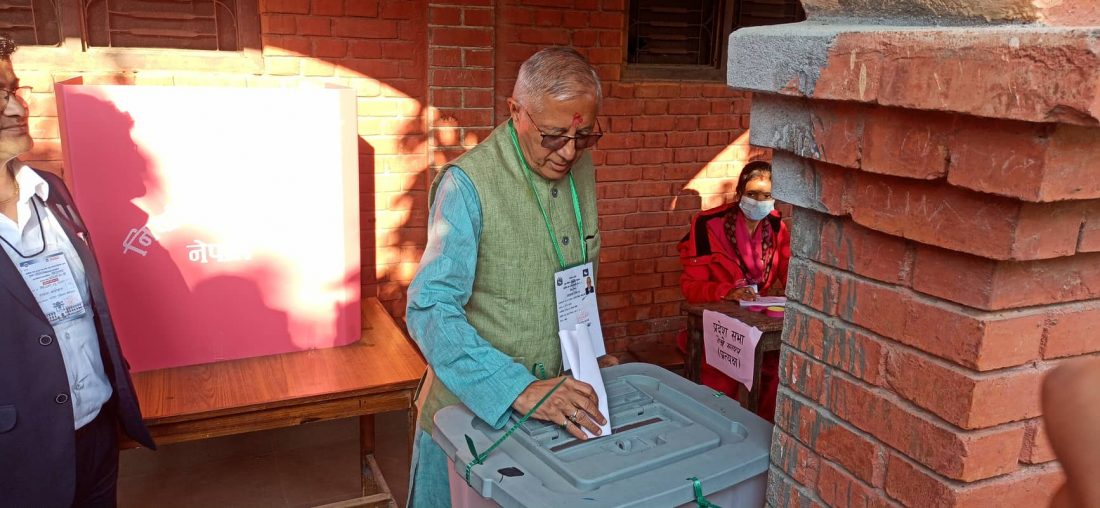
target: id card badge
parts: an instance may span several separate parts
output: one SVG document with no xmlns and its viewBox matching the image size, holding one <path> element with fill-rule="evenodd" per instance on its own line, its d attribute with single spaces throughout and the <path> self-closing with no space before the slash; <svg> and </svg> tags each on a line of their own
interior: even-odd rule
<svg viewBox="0 0 1100 508">
<path fill-rule="evenodd" d="M 41 309 L 52 325 L 79 318 L 85 315 L 86 308 L 72 272 L 63 253 L 58 250 L 38 257 L 20 261 L 17 266 Z"/>
<path fill-rule="evenodd" d="M 591 262 L 556 272 L 554 279 L 559 330 L 572 330 L 579 324 L 585 325 L 592 340 L 594 353 L 597 358 L 606 354 L 606 349 L 597 304 L 595 282 L 595 276 Z M 567 356 L 562 354 L 563 370 L 570 370 Z"/>
</svg>

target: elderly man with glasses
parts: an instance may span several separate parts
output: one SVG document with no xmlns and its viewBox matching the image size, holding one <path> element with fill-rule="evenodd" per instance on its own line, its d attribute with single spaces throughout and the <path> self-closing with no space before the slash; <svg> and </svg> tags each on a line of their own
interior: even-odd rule
<svg viewBox="0 0 1100 508">
<path fill-rule="evenodd" d="M 0 375 L 0 506 L 115 506 L 118 471 L 117 433 L 120 427 L 134 440 L 152 449 L 155 445 L 143 423 L 126 364 L 116 336 L 87 232 L 63 182 L 55 175 L 34 170 L 16 159 L 34 145 L 28 130 L 28 88 L 21 86 L 9 59 L 16 47 L 12 40 L 0 34 L 0 195 Z"/>
<path fill-rule="evenodd" d="M 420 266 L 408 293 L 407 326 L 430 364 L 414 448 L 409 505 L 419 507 L 449 507 L 448 458 L 431 437 L 434 414 L 442 407 L 461 402 L 493 428 L 503 428 L 513 411 L 560 425 L 578 439 L 586 439 L 585 429 L 596 436 L 607 417 L 600 413 L 596 393 L 590 385 L 561 375 L 562 366 L 554 283 L 557 274 L 591 264 L 593 276 L 600 249 L 594 169 L 588 150 L 603 136 L 597 119 L 602 93 L 597 73 L 574 49 L 548 48 L 534 54 L 521 66 L 509 105 L 509 118 L 473 149 L 445 166 L 432 185 L 428 243 Z M 615 363 L 608 356 L 600 364 Z"/>
</svg>

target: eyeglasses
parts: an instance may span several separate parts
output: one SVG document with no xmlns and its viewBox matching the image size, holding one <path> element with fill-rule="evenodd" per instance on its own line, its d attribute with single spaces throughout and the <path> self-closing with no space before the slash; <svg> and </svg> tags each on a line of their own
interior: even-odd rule
<svg viewBox="0 0 1100 508">
<path fill-rule="evenodd" d="M 574 136 L 548 134 L 542 131 L 528 111 L 525 106 L 523 109 L 541 136 L 541 140 L 540 145 L 544 148 L 555 151 L 561 149 L 571 140 L 575 142 L 575 149 L 580 150 L 594 146 L 604 133 L 603 133 L 597 117 L 596 124 L 600 132 L 581 134 Z"/>
<path fill-rule="evenodd" d="M 3 111 L 7 106 L 13 96 L 18 97 L 24 104 L 28 102 L 31 93 L 32 87 L 28 86 L 22 86 L 24 87 L 19 87 L 13 90 L 0 89 L 0 104 L 2 104 L 0 111 Z"/>
</svg>

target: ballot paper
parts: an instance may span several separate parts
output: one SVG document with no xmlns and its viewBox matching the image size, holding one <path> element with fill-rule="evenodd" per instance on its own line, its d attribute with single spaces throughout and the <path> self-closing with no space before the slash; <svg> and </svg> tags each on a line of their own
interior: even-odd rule
<svg viewBox="0 0 1100 508">
<path fill-rule="evenodd" d="M 776 306 L 785 307 L 787 301 L 787 297 L 775 296 L 762 296 L 754 300 L 739 300 L 739 302 L 742 307 L 755 306 Z"/>
<path fill-rule="evenodd" d="M 559 330 L 559 336 L 564 357 L 567 357 L 572 368 L 572 374 L 575 379 L 589 384 L 595 391 L 599 400 L 599 410 L 607 419 L 607 423 L 601 427 L 602 432 L 601 436 L 611 435 L 611 425 L 606 390 L 598 364 L 592 337 L 586 325 L 578 324 L 572 330 Z M 586 429 L 585 433 L 590 437 L 598 437 Z"/>
</svg>

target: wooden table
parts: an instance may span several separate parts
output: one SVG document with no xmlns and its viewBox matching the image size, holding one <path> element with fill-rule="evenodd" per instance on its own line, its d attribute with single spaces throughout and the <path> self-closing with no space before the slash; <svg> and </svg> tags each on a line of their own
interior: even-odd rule
<svg viewBox="0 0 1100 508">
<path fill-rule="evenodd" d="M 393 506 L 394 502 L 374 459 L 374 413 L 409 409 L 410 444 L 415 425 L 414 395 L 426 363 L 376 298 L 368 298 L 362 304 L 363 331 L 360 341 L 345 346 L 135 373 L 133 379 L 145 421 L 157 444 L 167 444 L 293 426 L 316 421 L 354 417 L 360 418 L 360 450 L 363 497 L 335 504 L 339 506 Z M 136 443 L 124 439 L 121 447 L 137 447 Z"/>
<path fill-rule="evenodd" d="M 755 360 L 753 390 L 747 390 L 744 385 L 740 385 L 739 398 L 745 408 L 754 412 L 758 409 L 761 397 L 760 388 L 760 375 L 763 353 L 780 350 L 783 319 L 769 317 L 764 314 L 748 311 L 735 302 L 722 302 L 699 304 L 693 304 L 685 302 L 680 309 L 688 315 L 688 338 L 686 349 L 685 377 L 694 382 L 699 383 L 701 369 L 704 361 L 703 334 L 703 311 L 708 310 L 722 313 L 761 330 L 763 334 L 755 351 Z"/>
</svg>

